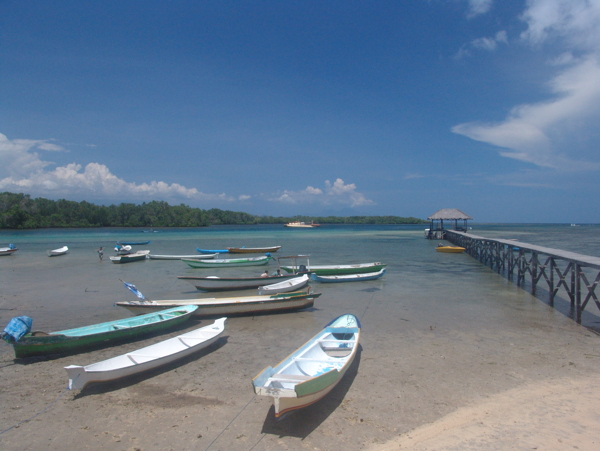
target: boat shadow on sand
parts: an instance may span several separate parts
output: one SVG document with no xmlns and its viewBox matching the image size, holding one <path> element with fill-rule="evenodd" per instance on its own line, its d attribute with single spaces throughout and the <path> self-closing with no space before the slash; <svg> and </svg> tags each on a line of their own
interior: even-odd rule
<svg viewBox="0 0 600 451">
<path fill-rule="evenodd" d="M 92 382 L 87 385 L 74 396 L 74 400 L 82 398 L 86 396 L 102 394 L 130 387 L 161 374 L 171 371 L 184 366 L 211 353 L 216 351 L 226 344 L 229 336 L 222 336 L 216 341 L 207 347 L 176 361 L 142 372 L 111 381 L 99 382 Z"/>
<path fill-rule="evenodd" d="M 276 435 L 282 438 L 288 436 L 303 439 L 308 436 L 337 409 L 344 399 L 354 380 L 358 372 L 360 361 L 362 348 L 360 343 L 354 360 L 344 376 L 335 388 L 322 399 L 315 403 L 307 407 L 287 413 L 281 419 L 276 419 L 273 406 L 269 409 L 262 427 L 262 433 L 267 434 Z"/>
</svg>

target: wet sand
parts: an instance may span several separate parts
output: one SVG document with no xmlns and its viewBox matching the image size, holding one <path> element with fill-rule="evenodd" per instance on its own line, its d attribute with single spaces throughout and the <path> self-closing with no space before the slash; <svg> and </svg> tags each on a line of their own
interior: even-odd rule
<svg viewBox="0 0 600 451">
<path fill-rule="evenodd" d="M 212 322 L 193 320 L 181 329 L 160 336 L 72 356 L 14 361 L 11 346 L 0 345 L 0 400 L 0 448 L 4 450 L 50 449 L 173 450 L 326 450 L 338 448 L 351 450 L 598 449 L 596 434 L 600 421 L 600 337 L 465 255 L 459 258 L 443 277 L 434 262 L 390 265 L 384 279 L 363 284 L 314 285 L 322 294 L 313 309 L 296 313 L 228 319 L 223 339 L 208 349 L 167 367 L 120 381 L 89 386 L 81 391 L 68 391 L 65 365 L 88 364 L 150 344 Z M 124 289 L 114 283 L 118 276 L 133 275 L 142 267 L 119 268 L 91 260 L 82 270 L 67 265 L 39 280 L 35 265 L 22 265 L 15 260 L 11 271 L 2 262 L 0 306 L 1 324 L 22 313 L 34 316 L 34 329 L 54 330 L 105 321 L 127 316 L 111 303 L 128 297 Z M 276 364 L 336 316 L 353 312 L 363 323 L 360 353 L 344 379 L 325 400 L 274 422 L 270 399 L 254 396 L 250 380 L 266 366 Z M 166 298 L 194 296 L 186 286 L 147 280 L 147 291 Z M 63 271 L 79 271 L 77 279 L 48 289 L 48 279 L 59 279 Z M 167 263 L 159 263 L 166 273 L 178 273 Z M 438 271 L 438 278 L 426 275 Z"/>
</svg>

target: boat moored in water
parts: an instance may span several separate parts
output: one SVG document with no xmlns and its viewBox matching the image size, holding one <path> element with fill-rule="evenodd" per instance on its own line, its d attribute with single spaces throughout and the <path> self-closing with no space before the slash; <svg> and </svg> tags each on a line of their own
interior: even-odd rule
<svg viewBox="0 0 600 451">
<path fill-rule="evenodd" d="M 383 268 L 380 270 L 375 272 L 369 273 L 350 274 L 332 275 L 327 276 L 325 275 L 320 275 L 313 273 L 311 275 L 311 279 L 314 281 L 327 283 L 346 282 L 365 281 L 378 279 L 384 275 L 387 269 Z"/>
</svg>

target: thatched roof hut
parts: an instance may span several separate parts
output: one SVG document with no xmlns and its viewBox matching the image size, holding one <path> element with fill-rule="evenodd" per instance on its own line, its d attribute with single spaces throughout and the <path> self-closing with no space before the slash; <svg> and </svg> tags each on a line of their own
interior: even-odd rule
<svg viewBox="0 0 600 451">
<path fill-rule="evenodd" d="M 467 220 L 472 220 L 473 218 L 458 209 L 442 209 L 427 218 L 430 222 L 430 227 L 428 233 L 428 238 L 443 238 L 444 234 L 444 220 L 449 221 L 454 221 L 454 230 L 463 231 L 467 231 Z M 457 223 L 462 220 L 462 227 Z M 439 220 L 439 224 L 435 222 Z"/>
</svg>

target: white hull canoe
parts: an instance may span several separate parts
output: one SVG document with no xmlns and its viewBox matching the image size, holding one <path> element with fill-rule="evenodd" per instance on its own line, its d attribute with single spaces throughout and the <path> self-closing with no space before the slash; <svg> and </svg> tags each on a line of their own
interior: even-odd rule
<svg viewBox="0 0 600 451">
<path fill-rule="evenodd" d="M 254 289 L 264 285 L 280 282 L 298 277 L 300 274 L 286 274 L 288 275 L 263 277 L 244 277 L 232 278 L 234 277 L 225 278 L 214 276 L 203 277 L 191 276 L 178 276 L 178 279 L 186 281 L 193 285 L 196 289 L 204 291 L 226 291 L 250 289 Z"/>
<path fill-rule="evenodd" d="M 227 316 L 257 314 L 291 311 L 312 307 L 315 299 L 321 295 L 320 293 L 310 293 L 302 291 L 297 292 L 269 295 L 243 296 L 223 298 L 212 298 L 177 300 L 133 301 L 120 301 L 115 304 L 122 307 L 137 315 L 150 313 L 169 308 L 185 305 L 195 305 L 199 307 L 193 314 L 197 317 L 205 317 L 223 315 Z"/>
<path fill-rule="evenodd" d="M 227 267 L 250 266 L 266 265 L 272 257 L 269 255 L 259 257 L 228 259 L 215 259 L 211 260 L 199 259 L 183 259 L 181 260 L 193 268 L 218 268 Z"/>
<path fill-rule="evenodd" d="M 275 410 L 275 416 L 279 417 L 291 411 L 308 406 L 323 398 L 338 384 L 355 358 L 359 343 L 361 324 L 354 315 L 345 314 L 337 318 L 329 324 L 325 328 L 292 354 L 274 367 L 268 367 L 255 377 L 252 382 L 256 394 L 272 397 Z"/>
<path fill-rule="evenodd" d="M 320 224 L 318 224 L 312 223 L 308 224 L 304 222 L 291 222 L 284 225 L 285 227 L 294 228 L 309 228 L 320 227 Z"/>
<path fill-rule="evenodd" d="M 69 378 L 69 389 L 81 389 L 91 382 L 100 382 L 118 379 L 164 365 L 196 352 L 214 343 L 224 331 L 225 322 L 226 318 L 220 318 L 212 324 L 135 351 L 103 361 L 85 366 L 72 365 L 65 367 Z"/>
<path fill-rule="evenodd" d="M 277 252 L 282 246 L 274 246 L 272 247 L 240 247 L 242 248 L 234 247 L 228 247 L 226 248 L 229 253 L 258 253 Z"/>
<path fill-rule="evenodd" d="M 150 252 L 148 249 L 143 251 L 138 251 L 134 253 L 124 255 L 116 256 L 110 256 L 110 259 L 113 263 L 120 264 L 143 260 L 147 259 L 147 257 Z"/>
<path fill-rule="evenodd" d="M 48 250 L 47 253 L 49 257 L 64 255 L 68 252 L 68 248 L 67 246 L 63 246 L 63 247 L 52 250 Z"/>
<path fill-rule="evenodd" d="M 12 254 L 18 250 L 16 247 L 3 247 L 1 248 L 0 249 L 0 256 L 12 255 Z"/>
<path fill-rule="evenodd" d="M 370 273 L 379 271 L 388 265 L 378 262 L 368 263 L 342 265 L 317 265 L 319 266 L 310 265 L 308 268 L 309 271 L 318 275 L 330 275 L 353 274 Z M 282 269 L 289 273 L 294 272 L 295 267 L 285 266 L 281 266 Z"/>
<path fill-rule="evenodd" d="M 167 260 L 173 260 L 192 259 L 196 259 L 200 257 L 196 254 L 188 255 L 166 255 L 152 254 L 148 254 L 148 259 Z M 218 254 L 208 254 L 200 256 L 202 259 L 206 260 L 214 258 Z"/>
<path fill-rule="evenodd" d="M 258 289 L 259 295 L 267 295 L 297 291 L 301 289 L 307 285 L 309 281 L 309 278 L 307 274 L 287 280 L 279 282 L 272 284 L 261 286 Z"/>
<path fill-rule="evenodd" d="M 348 282 L 363 281 L 374 280 L 382 277 L 386 271 L 385 267 L 379 271 L 371 273 L 354 274 L 338 275 L 326 276 L 322 276 L 312 273 L 310 278 L 314 281 L 327 283 L 344 282 Z"/>
</svg>

